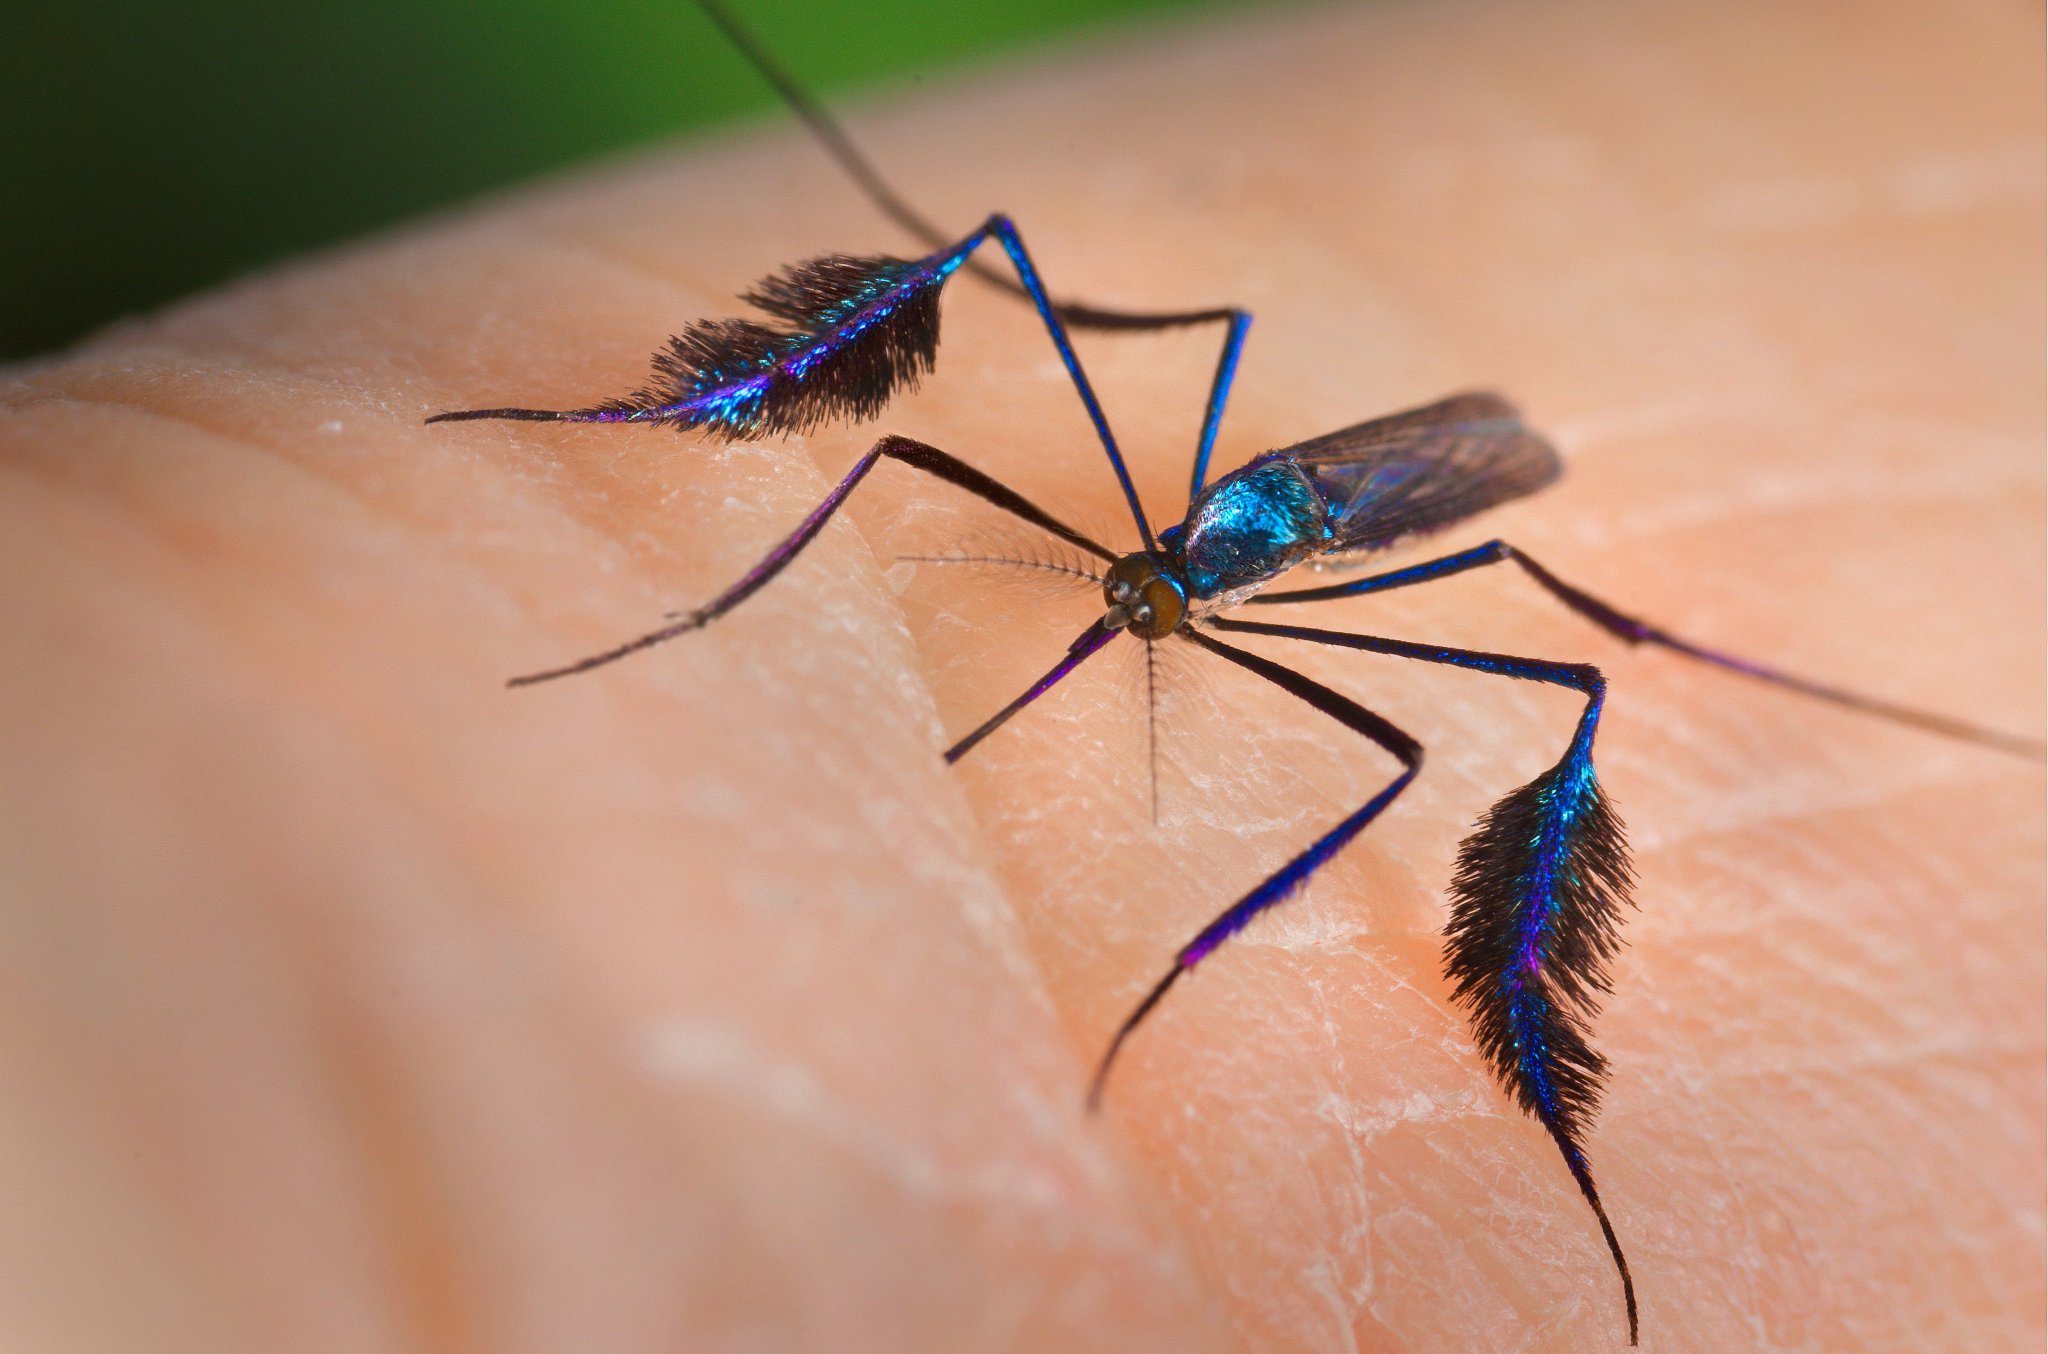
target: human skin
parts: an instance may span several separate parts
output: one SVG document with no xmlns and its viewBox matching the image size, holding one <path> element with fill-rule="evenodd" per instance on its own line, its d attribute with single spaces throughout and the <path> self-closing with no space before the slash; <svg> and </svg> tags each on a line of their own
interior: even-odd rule
<svg viewBox="0 0 2048 1354">
<path fill-rule="evenodd" d="M 715 594 L 793 526 L 882 430 L 941 445 L 1117 545 L 1133 538 L 1077 403 L 1028 309 L 964 278 L 948 290 L 939 372 L 875 423 L 736 447 L 652 430 L 420 422 L 431 411 L 488 404 L 573 405 L 639 384 L 647 349 L 779 264 L 824 252 L 907 249 L 797 133 L 784 129 L 618 163 L 231 288 L 9 375 L 0 387 L 0 598 L 8 620 L 0 719 L 0 1051 L 0 1344 L 46 1350 L 1592 1350 L 1622 1344 L 1619 1284 L 1553 1146 L 1486 1075 L 1439 973 L 1443 894 L 1458 841 L 1490 803 L 1555 760 L 1577 708 L 1570 694 L 1380 658 L 1250 641 L 1381 711 L 1430 749 L 1423 778 L 1306 890 L 1205 963 L 1132 1043 L 1096 1117 L 1082 1089 L 1110 1030 L 1198 926 L 1391 778 L 1391 760 L 1319 713 L 1187 647 L 1163 668 L 1159 821 L 1150 820 L 1143 650 L 1120 641 L 951 770 L 938 753 L 1045 669 L 1101 602 L 896 556 L 1034 543 L 956 490 L 885 465 L 786 576 L 708 630 L 571 682 L 506 692 L 503 678 L 588 654 Z M 2037 736 L 2043 695 L 2041 127 L 2037 16 L 2019 5 L 1586 4 L 1412 5 L 1227 17 L 858 112 L 857 133 L 926 212 L 957 227 L 1009 210 L 1059 294 L 1133 308 L 1242 303 L 1258 313 L 1218 464 L 1467 386 L 1507 391 L 1565 450 L 1565 482 L 1440 539 L 1445 550 L 1502 536 L 1566 579 L 1681 634 L 1875 694 Z M 2039 765 L 1829 709 L 1600 634 L 1504 569 L 1404 594 L 1297 609 L 1299 622 L 1601 664 L 1613 685 L 1597 760 L 1635 845 L 1640 897 L 1597 1038 L 1615 1070 L 1589 1153 L 1636 1273 L 1646 1349 L 2027 1349 L 2043 1333 L 2043 776 Z M 1214 333 L 1081 341 L 1156 521 L 1180 500 Z"/>
</svg>

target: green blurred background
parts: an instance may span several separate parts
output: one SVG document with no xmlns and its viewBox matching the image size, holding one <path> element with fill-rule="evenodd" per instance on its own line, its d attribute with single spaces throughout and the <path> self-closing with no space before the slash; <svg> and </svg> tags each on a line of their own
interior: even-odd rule
<svg viewBox="0 0 2048 1354">
<path fill-rule="evenodd" d="M 15 1 L 0 17 L 0 360 L 52 349 L 102 324 L 283 257 L 622 146 L 762 108 L 773 96 L 688 0 L 495 0 L 481 4 L 364 0 L 338 5 L 212 0 L 193 5 L 133 0 L 80 8 Z M 1129 16 L 1192 8 L 1206 0 L 844 0 L 728 0 L 731 6 L 812 90 L 831 95 Z"/>
</svg>

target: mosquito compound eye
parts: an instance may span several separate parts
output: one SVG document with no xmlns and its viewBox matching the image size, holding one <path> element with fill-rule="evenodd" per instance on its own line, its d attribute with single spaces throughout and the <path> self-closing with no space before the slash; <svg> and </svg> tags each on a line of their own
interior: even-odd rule
<svg viewBox="0 0 2048 1354">
<path fill-rule="evenodd" d="M 1181 624 L 1185 611 L 1185 602 L 1180 589 L 1165 576 L 1155 576 L 1146 583 L 1142 591 L 1142 601 L 1133 614 L 1143 624 L 1147 637 L 1160 638 L 1172 633 Z"/>
</svg>

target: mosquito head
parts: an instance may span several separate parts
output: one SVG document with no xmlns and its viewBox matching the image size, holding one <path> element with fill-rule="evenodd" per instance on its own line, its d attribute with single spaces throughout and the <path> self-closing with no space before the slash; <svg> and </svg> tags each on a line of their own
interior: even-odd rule
<svg viewBox="0 0 2048 1354">
<path fill-rule="evenodd" d="M 1172 634 L 1186 617 L 1186 590 L 1169 558 L 1143 551 L 1125 556 L 1110 568 L 1103 587 L 1108 610 L 1104 622 L 1110 626 L 1121 626 L 1140 639 L 1158 639 Z"/>
</svg>

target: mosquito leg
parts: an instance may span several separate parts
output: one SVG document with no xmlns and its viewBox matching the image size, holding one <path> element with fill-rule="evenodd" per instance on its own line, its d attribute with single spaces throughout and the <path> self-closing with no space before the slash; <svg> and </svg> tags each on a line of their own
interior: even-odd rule
<svg viewBox="0 0 2048 1354">
<path fill-rule="evenodd" d="M 1509 557 L 1512 548 L 1497 540 L 1471 549 L 1387 572 L 1372 574 L 1335 585 L 1261 593 L 1247 599 L 1247 603 L 1265 604 L 1332 600 L 1366 595 L 1429 582 L 1500 562 Z"/>
<path fill-rule="evenodd" d="M 1628 1263 L 1595 1185 L 1585 1148 L 1608 1066 L 1588 1042 L 1590 1020 L 1609 985 L 1606 964 L 1619 947 L 1619 915 L 1632 883 L 1621 826 L 1598 786 L 1590 757 L 1606 690 L 1597 668 L 1323 630 L 1217 618 L 1207 623 L 1218 629 L 1333 645 L 1564 686 L 1587 699 L 1568 749 L 1554 768 L 1500 801 L 1462 847 L 1453 884 L 1454 908 L 1446 934 L 1446 972 L 1496 1075 L 1551 1137 L 1597 1221 L 1623 1286 L 1631 1346 L 1638 1337 L 1637 1302 Z"/>
<path fill-rule="evenodd" d="M 1131 477 L 1099 401 L 1071 343 L 1065 327 L 1016 228 L 1007 217 L 999 214 L 990 217 L 983 229 L 993 233 L 1008 254 L 1022 284 L 1044 323 L 1090 418 L 1114 470 L 1147 550 L 1156 549 L 1156 541 Z"/>
<path fill-rule="evenodd" d="M 751 321 L 704 321 L 687 329 L 655 357 L 656 383 L 626 398 L 572 410 L 499 407 L 446 411 L 429 416 L 425 423 L 500 420 L 647 425 L 705 429 L 726 437 L 753 437 L 765 431 L 800 431 L 832 416 L 868 417 L 881 410 L 892 391 L 931 367 L 938 340 L 937 298 L 946 283 L 991 237 L 1000 243 L 1037 311 L 1089 416 L 1148 551 L 1157 544 L 1128 467 L 1095 391 L 1013 222 L 997 213 L 965 237 L 920 260 L 813 260 L 802 284 L 791 280 L 797 273 L 769 279 L 752 295 L 757 304 L 779 314 L 795 303 L 791 288 L 817 288 L 817 269 L 860 263 L 872 292 L 851 309 L 818 308 L 814 297 L 802 298 L 804 328 L 779 335 Z M 1197 452 L 1197 474 L 1204 470 L 1228 395 L 1250 316 L 1225 310 L 1231 323 L 1212 383 Z M 831 286 L 844 288 L 847 279 L 835 276 Z"/>
<path fill-rule="evenodd" d="M 1212 921 L 1177 954 L 1173 965 L 1118 1028 L 1095 1072 L 1088 1095 L 1090 1108 L 1099 1106 L 1104 1086 L 1120 1049 L 1177 980 L 1260 913 L 1295 893 L 1310 876 L 1378 816 L 1418 774 L 1424 756 L 1421 745 L 1399 728 L 1354 701 L 1286 667 L 1192 629 L 1179 632 L 1199 646 L 1262 677 L 1378 744 L 1401 762 L 1405 770 L 1374 797 Z"/>
<path fill-rule="evenodd" d="M 1157 543 L 1124 458 L 1100 402 L 1072 344 L 1057 307 L 1053 304 L 1019 232 L 1008 217 L 996 213 L 968 237 L 916 265 L 916 275 L 941 280 L 991 237 L 1000 243 L 1015 269 L 1024 292 L 1033 303 L 1078 394 L 1114 471 L 1133 519 L 1148 550 L 1156 549 Z M 1209 411 L 1204 421 L 1203 447 L 1211 441 L 1227 398 L 1248 317 L 1242 325 L 1233 320 L 1231 339 L 1227 339 L 1212 386 Z"/>
<path fill-rule="evenodd" d="M 700 628 L 739 605 L 783 570 L 814 539 L 868 473 L 884 459 L 893 460 L 951 483 L 1011 514 L 1111 563 L 1118 559 L 1114 553 L 1051 516 L 1014 491 L 966 463 L 934 447 L 899 436 L 887 436 L 878 441 L 792 533 L 735 584 L 706 605 L 677 617 L 674 622 L 630 641 L 567 666 L 512 678 L 507 685 L 521 687 L 587 671 Z"/>
<path fill-rule="evenodd" d="M 1262 594 L 1248 600 L 1257 603 L 1307 602 L 1365 595 L 1430 582 L 1473 569 L 1510 561 L 1568 608 L 1630 644 L 1648 644 L 1817 699 L 1930 732 L 2035 759 L 2048 754 L 2041 742 L 1818 683 L 1747 659 L 1698 646 L 1649 623 L 1633 618 L 1556 577 L 1527 555 L 1503 541 L 1496 540 L 1469 550 L 1338 585 Z"/>
<path fill-rule="evenodd" d="M 949 765 L 957 762 L 969 751 L 1025 707 L 1063 679 L 1088 658 L 1105 646 L 1120 631 L 1099 621 L 1074 640 L 1066 655 L 1033 686 L 945 752 L 944 759 Z"/>
<path fill-rule="evenodd" d="M 1233 310 L 1209 393 L 1192 471 L 1189 497 L 1190 505 L 1204 487 L 1209 461 L 1252 317 L 1248 311 Z"/>
<path fill-rule="evenodd" d="M 1240 620 L 1230 617 L 1212 617 L 1203 622 L 1210 629 L 1307 641 L 1470 669 L 1561 686 L 1578 691 L 1588 699 L 1583 736 L 1589 748 L 1605 692 L 1605 680 L 1598 668 L 1588 665 L 1564 663 L 1320 629 Z"/>
<path fill-rule="evenodd" d="M 945 248 L 949 237 L 898 195 L 825 108 L 775 61 L 755 38 L 720 2 L 698 0 L 698 5 L 821 144 L 826 153 L 885 216 L 933 249 Z M 1147 312 L 1114 310 L 1070 302 L 1054 302 L 1053 308 L 1063 322 L 1074 328 L 1135 331 L 1182 327 L 1230 321 L 1244 313 L 1233 308 L 1216 307 L 1185 311 Z M 1019 296 L 1030 295 L 1021 284 L 976 261 L 970 261 L 967 269 L 985 281 Z"/>
<path fill-rule="evenodd" d="M 985 281 L 1032 301 L 1050 327 L 1110 454 L 1149 550 L 1155 543 L 1105 423 L 1060 327 L 1132 332 L 1221 323 L 1228 325 L 1197 448 L 1190 498 L 1203 486 L 1209 457 L 1251 316 L 1237 306 L 1163 312 L 1123 311 L 1052 299 L 1044 290 L 1011 227 L 1004 240 L 1019 273 L 1017 281 L 962 253 L 966 270 Z M 764 46 L 717 0 L 699 0 L 697 4 L 818 141 L 828 155 L 883 214 L 934 250 L 949 251 L 949 237 L 900 197 L 826 109 L 769 55 Z"/>
</svg>

